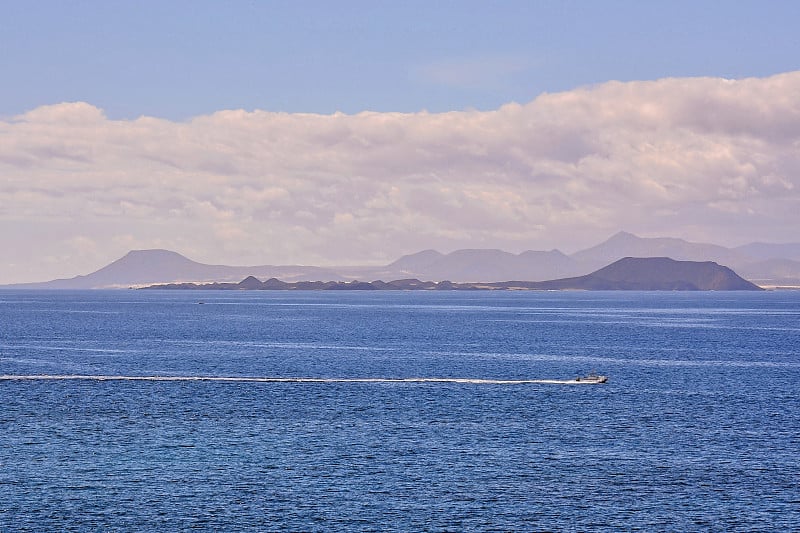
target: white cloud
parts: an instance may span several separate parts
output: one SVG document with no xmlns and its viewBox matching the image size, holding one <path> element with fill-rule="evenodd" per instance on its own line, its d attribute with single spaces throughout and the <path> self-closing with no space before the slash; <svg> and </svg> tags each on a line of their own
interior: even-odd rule
<svg viewBox="0 0 800 533">
<path fill-rule="evenodd" d="M 350 263 L 387 261 L 422 248 L 499 247 L 514 251 L 558 246 L 569 250 L 595 243 L 621 228 L 649 235 L 666 235 L 736 244 L 751 240 L 796 240 L 800 209 L 800 71 L 759 79 L 732 80 L 696 78 L 605 84 L 541 96 L 525 105 L 509 104 L 496 110 L 440 113 L 370 113 L 324 115 L 223 111 L 181 123 L 146 117 L 130 121 L 109 120 L 102 111 L 84 102 L 44 106 L 0 123 L 0 246 L 17 259 L 0 264 L 0 283 L 82 274 L 122 255 L 130 246 L 171 248 L 203 261 L 222 263 Z M 42 257 L 59 257 L 50 265 Z"/>
</svg>

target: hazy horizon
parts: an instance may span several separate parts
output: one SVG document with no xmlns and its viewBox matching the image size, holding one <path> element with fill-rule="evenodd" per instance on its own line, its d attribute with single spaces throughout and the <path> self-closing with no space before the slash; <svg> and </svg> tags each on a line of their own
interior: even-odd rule
<svg viewBox="0 0 800 533">
<path fill-rule="evenodd" d="M 76 276 L 60 276 L 46 280 L 35 280 L 22 283 L 45 283 L 50 281 L 69 280 L 78 277 L 89 276 L 105 269 L 113 264 L 126 261 L 129 266 L 133 264 L 145 267 L 141 262 L 142 254 L 148 254 L 152 262 L 149 266 L 157 270 L 163 267 L 162 260 L 177 254 L 185 259 L 206 266 L 219 266 L 229 268 L 259 268 L 268 267 L 285 268 L 290 267 L 331 269 L 328 275 L 340 276 L 334 271 L 342 269 L 350 274 L 363 270 L 379 277 L 385 273 L 376 274 L 376 269 L 387 267 L 399 260 L 427 252 L 435 252 L 441 254 L 443 260 L 452 254 L 458 254 L 457 263 L 463 261 L 465 256 L 463 252 L 478 252 L 499 250 L 503 255 L 496 257 L 492 255 L 479 254 L 474 256 L 474 264 L 471 264 L 471 272 L 484 271 L 487 267 L 491 273 L 491 266 L 498 257 L 508 258 L 507 254 L 523 258 L 525 252 L 560 252 L 568 257 L 578 256 L 596 248 L 614 249 L 619 250 L 619 246 L 624 243 L 622 251 L 618 251 L 618 257 L 605 260 L 588 259 L 584 258 L 577 261 L 575 266 L 582 264 L 587 273 L 608 265 L 624 257 L 665 257 L 681 261 L 716 261 L 723 266 L 731 267 L 730 258 L 726 260 L 721 260 L 715 256 L 715 250 L 718 244 L 709 242 L 702 243 L 673 238 L 668 236 L 652 237 L 644 237 L 621 230 L 610 237 L 585 248 L 566 251 L 556 248 L 548 250 L 522 250 L 518 252 L 491 248 L 440 250 L 428 249 L 415 251 L 408 254 L 403 254 L 385 261 L 376 261 L 372 263 L 308 264 L 239 264 L 223 261 L 208 262 L 200 261 L 193 257 L 180 251 L 161 248 L 139 249 L 129 250 L 123 255 Z M 707 250 L 708 255 L 694 253 L 697 257 L 684 257 L 686 251 L 679 251 L 671 253 L 664 250 L 662 239 L 669 241 L 675 241 L 676 250 L 681 250 L 681 246 L 685 244 Z M 551 266 L 546 259 L 539 265 L 546 273 L 549 267 L 552 272 L 547 279 L 555 279 L 566 275 Z M 653 253 L 634 252 L 623 248 L 631 245 L 634 249 L 640 244 L 648 245 L 655 248 Z M 741 258 L 737 261 L 748 261 L 752 264 L 757 264 L 759 260 L 759 254 L 752 255 L 747 252 L 742 252 Z M 752 242 L 747 244 L 761 244 L 772 245 L 791 244 L 800 247 L 800 241 L 779 243 Z M 754 275 L 770 278 L 770 271 L 756 269 Z M 271 272 L 270 274 L 258 274 L 262 277 L 269 277 L 282 276 Z M 212 280 L 193 278 L 187 281 L 208 282 Z M 454 276 L 451 270 L 443 276 L 449 279 Z M 794 253 L 788 252 L 784 259 L 796 257 Z M 733 252 L 737 252 L 736 247 L 722 247 Z M 144 268 L 143 272 L 153 272 L 148 268 Z M 760 258 L 769 257 L 778 258 L 768 254 Z M 164 278 L 171 283 L 176 280 Z M 501 263 L 508 260 L 502 258 Z M 320 281 L 314 277 L 313 281 Z M 398 270 L 395 275 L 400 275 Z M 456 266 L 457 269 L 464 266 Z M 570 270 L 568 273 L 575 273 Z"/>
<path fill-rule="evenodd" d="M 644 237 L 669 237 L 733 247 L 754 242 L 796 242 L 800 218 L 800 46 L 794 26 L 800 4 L 775 1 L 767 9 L 752 1 L 720 8 L 712 3 L 677 2 L 662 6 L 625 2 L 562 2 L 549 4 L 457 2 L 395 6 L 357 2 L 301 5 L 180 2 L 158 4 L 69 6 L 54 2 L 10 6 L 0 29 L 0 43 L 8 51 L 0 60 L 6 79 L 0 93 L 0 284 L 67 278 L 96 270 L 135 249 L 169 249 L 206 264 L 379 265 L 425 249 L 493 248 L 511 252 L 558 249 L 567 254 L 598 244 L 622 230 Z"/>
</svg>

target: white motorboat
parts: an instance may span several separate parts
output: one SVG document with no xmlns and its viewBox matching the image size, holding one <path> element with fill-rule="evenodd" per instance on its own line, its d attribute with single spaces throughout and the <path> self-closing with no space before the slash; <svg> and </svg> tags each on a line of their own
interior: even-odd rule
<svg viewBox="0 0 800 533">
<path fill-rule="evenodd" d="M 574 381 L 577 382 L 591 384 L 598 384 L 607 383 L 608 377 L 604 375 L 599 375 L 593 371 L 586 375 L 582 376 L 576 377 Z"/>
</svg>

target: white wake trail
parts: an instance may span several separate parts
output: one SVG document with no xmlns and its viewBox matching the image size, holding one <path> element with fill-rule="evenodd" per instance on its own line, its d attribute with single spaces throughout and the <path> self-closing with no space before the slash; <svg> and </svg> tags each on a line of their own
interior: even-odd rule
<svg viewBox="0 0 800 533">
<path fill-rule="evenodd" d="M 224 376 L 133 376 L 111 375 L 0 375 L 0 381 L 90 380 L 95 381 L 142 381 L 165 382 L 234 382 L 257 383 L 424 383 L 498 385 L 555 384 L 590 384 L 593 382 L 574 380 L 536 379 L 514 380 L 467 378 L 428 377 L 392 378 L 332 378 L 310 377 L 256 377 Z"/>
</svg>

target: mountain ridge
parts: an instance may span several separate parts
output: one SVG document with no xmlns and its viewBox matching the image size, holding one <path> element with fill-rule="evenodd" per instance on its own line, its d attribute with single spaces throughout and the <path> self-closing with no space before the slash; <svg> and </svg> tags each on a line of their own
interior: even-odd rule
<svg viewBox="0 0 800 533">
<path fill-rule="evenodd" d="M 289 283 L 273 278 L 263 282 L 251 275 L 238 283 L 197 284 L 193 283 L 158 285 L 143 288 L 153 290 L 370 290 L 628 290 L 651 291 L 756 291 L 763 289 L 742 278 L 730 269 L 710 261 L 703 262 L 679 261 L 664 257 L 644 258 L 626 257 L 585 276 L 537 282 L 523 281 L 513 281 L 486 283 L 455 283 L 448 281 L 421 281 L 417 279 L 405 279 L 386 282 L 379 280 L 368 282 L 359 281 L 341 282 L 328 281 L 298 282 Z"/>
<path fill-rule="evenodd" d="M 645 238 L 619 231 L 601 244 L 567 255 L 556 249 L 548 251 L 529 250 L 516 254 L 496 249 L 463 249 L 444 254 L 432 249 L 402 256 L 384 266 L 371 267 L 361 266 L 325 267 L 294 265 L 229 266 L 198 263 L 174 251 L 161 249 L 133 250 L 109 264 L 89 274 L 67 279 L 2 286 L 6 288 L 78 289 L 117 288 L 164 283 L 205 282 L 235 282 L 251 275 L 262 279 L 279 278 L 287 282 L 324 280 L 337 281 L 391 279 L 425 279 L 458 282 L 494 282 L 512 279 L 531 281 L 543 281 L 587 275 L 624 257 L 667 257 L 681 261 L 712 261 L 730 268 L 755 283 L 768 286 L 779 285 L 800 286 L 800 243 L 771 244 L 767 243 L 753 243 L 735 248 L 727 248 L 713 244 L 695 243 L 668 237 Z"/>
</svg>

